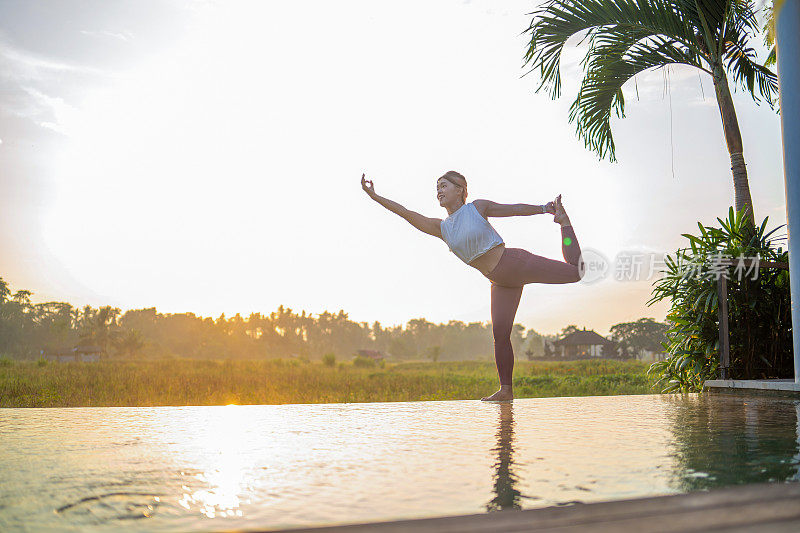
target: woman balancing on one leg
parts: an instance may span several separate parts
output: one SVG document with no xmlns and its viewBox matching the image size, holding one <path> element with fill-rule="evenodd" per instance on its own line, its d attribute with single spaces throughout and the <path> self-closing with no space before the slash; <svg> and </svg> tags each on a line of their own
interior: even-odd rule
<svg viewBox="0 0 800 533">
<path fill-rule="evenodd" d="M 402 217 L 419 230 L 444 240 L 450 250 L 466 263 L 478 270 L 491 281 L 491 311 L 495 358 L 500 380 L 500 390 L 481 400 L 500 401 L 513 399 L 512 378 L 514 357 L 510 336 L 524 285 L 530 283 L 564 284 L 578 282 L 583 276 L 585 270 L 581 260 L 581 251 L 573 229 L 561 202 L 561 195 L 544 205 L 512 204 L 501 204 L 488 200 L 478 199 L 466 204 L 467 192 L 466 178 L 454 171 L 449 171 L 437 180 L 437 197 L 441 206 L 447 210 L 449 216 L 444 219 L 426 217 L 375 193 L 373 183 L 362 175 L 361 186 L 369 196 L 386 208 Z M 488 221 L 487 217 L 525 216 L 545 213 L 553 214 L 555 223 L 560 224 L 564 262 L 533 254 L 521 248 L 506 248 L 502 239 Z"/>
</svg>

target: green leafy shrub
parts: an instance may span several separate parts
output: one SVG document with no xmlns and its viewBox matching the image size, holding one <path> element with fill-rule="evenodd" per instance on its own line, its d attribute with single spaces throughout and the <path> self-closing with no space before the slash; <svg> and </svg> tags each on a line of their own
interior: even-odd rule
<svg viewBox="0 0 800 533">
<path fill-rule="evenodd" d="M 698 222 L 700 235 L 681 234 L 689 240 L 690 246 L 678 249 L 674 255 L 666 254 L 664 276 L 656 281 L 648 305 L 667 298 L 671 299 L 671 307 L 667 315 L 667 342 L 662 343 L 668 355 L 666 360 L 653 363 L 647 373 L 658 378 L 655 385 L 663 387 L 663 392 L 687 392 L 700 391 L 705 380 L 718 378 L 719 360 L 718 284 L 720 275 L 727 277 L 731 364 L 728 376 L 733 379 L 750 379 L 787 377 L 791 376 L 792 354 L 791 315 L 788 270 L 761 267 L 757 272 L 746 267 L 714 265 L 714 258 L 750 258 L 758 256 L 760 261 L 788 262 L 788 253 L 774 243 L 784 237 L 771 237 L 782 225 L 765 234 L 768 217 L 753 232 L 744 224 L 743 209 L 736 213 L 731 206 L 727 220 L 718 219 L 721 228 L 706 226 Z"/>
<path fill-rule="evenodd" d="M 9 367 L 13 365 L 13 361 L 6 356 L 4 356 L 6 355 L 0 356 L 0 367 Z"/>
<path fill-rule="evenodd" d="M 360 356 L 354 357 L 353 362 L 353 366 L 361 368 L 375 368 L 375 361 L 370 358 L 358 355 Z"/>
<path fill-rule="evenodd" d="M 330 367 L 334 367 L 336 363 L 336 358 L 334 353 L 327 353 L 322 356 L 322 361 L 324 365 Z"/>
</svg>

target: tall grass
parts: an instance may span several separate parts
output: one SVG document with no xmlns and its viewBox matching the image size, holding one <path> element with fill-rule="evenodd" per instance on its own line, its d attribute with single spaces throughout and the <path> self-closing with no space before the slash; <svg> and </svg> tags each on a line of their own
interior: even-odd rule
<svg viewBox="0 0 800 533">
<path fill-rule="evenodd" d="M 72 362 L 41 365 L 29 361 L 0 366 L 0 407 L 139 406 L 366 402 L 477 399 L 498 390 L 498 380 L 494 363 L 478 361 L 389 363 L 383 367 L 361 368 L 345 362 L 332 367 L 319 362 L 311 363 L 288 360 L 153 360 L 147 361 L 105 361 L 90 363 Z M 635 362 L 604 361 L 537 362 L 516 362 L 514 383 L 516 398 L 532 397 L 632 394 L 645 394 L 655 392 L 646 374 L 647 364 Z"/>
</svg>

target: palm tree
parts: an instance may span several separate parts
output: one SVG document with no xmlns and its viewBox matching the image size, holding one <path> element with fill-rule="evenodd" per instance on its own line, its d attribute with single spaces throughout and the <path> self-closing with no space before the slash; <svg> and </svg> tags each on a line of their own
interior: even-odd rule
<svg viewBox="0 0 800 533">
<path fill-rule="evenodd" d="M 138 354 L 144 346 L 144 341 L 140 332 L 134 329 L 129 329 L 119 333 L 113 337 L 115 346 L 119 352 L 131 357 L 132 357 Z"/>
<path fill-rule="evenodd" d="M 758 92 L 773 108 L 778 89 L 776 75 L 767 67 L 757 63 L 751 41 L 761 33 L 751 0 L 550 0 L 533 13 L 534 17 L 524 33 L 531 33 L 524 64 L 532 67 L 529 72 L 538 71 L 541 81 L 537 92 L 545 86 L 553 100 L 560 95 L 560 60 L 565 43 L 572 35 L 581 34 L 588 40 L 589 50 L 582 64 L 586 71 L 577 96 L 570 109 L 569 120 L 577 122 L 577 132 L 588 148 L 596 152 L 601 159 L 606 156 L 615 161 L 613 136 L 610 127 L 611 112 L 624 118 L 623 85 L 637 74 L 650 69 L 658 69 L 673 63 L 691 65 L 712 76 L 732 167 L 736 211 L 747 208 L 744 215 L 754 229 L 753 209 L 743 154 L 742 139 L 731 95 L 728 76 L 759 102 Z"/>
<path fill-rule="evenodd" d="M 108 353 L 108 348 L 115 329 L 118 325 L 117 320 L 121 312 L 120 308 L 114 308 L 107 306 L 94 310 L 89 306 L 85 306 L 83 313 L 84 321 L 81 335 L 80 336 L 82 341 L 94 343 L 101 347 L 104 353 Z"/>
<path fill-rule="evenodd" d="M 0 305 L 7 300 L 11 293 L 8 284 L 0 276 Z"/>
</svg>

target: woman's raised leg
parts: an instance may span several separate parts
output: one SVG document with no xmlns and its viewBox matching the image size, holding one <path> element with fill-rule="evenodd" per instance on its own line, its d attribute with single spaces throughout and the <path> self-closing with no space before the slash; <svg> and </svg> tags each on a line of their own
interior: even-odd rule
<svg viewBox="0 0 800 533">
<path fill-rule="evenodd" d="M 571 225 L 561 225 L 562 254 L 566 262 L 580 268 L 581 256 L 581 251 L 574 229 Z"/>
<path fill-rule="evenodd" d="M 579 244 L 572 225 L 561 201 L 561 195 L 558 195 L 554 201 L 555 207 L 554 222 L 559 223 L 561 226 L 562 254 L 566 262 L 583 269 L 580 264 L 581 252 Z"/>
</svg>

